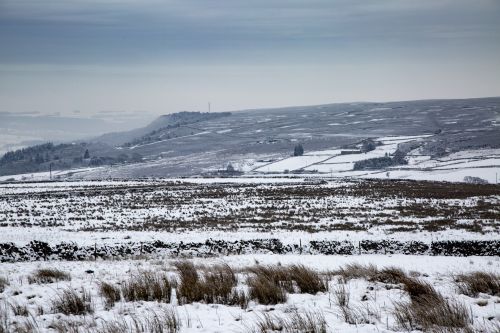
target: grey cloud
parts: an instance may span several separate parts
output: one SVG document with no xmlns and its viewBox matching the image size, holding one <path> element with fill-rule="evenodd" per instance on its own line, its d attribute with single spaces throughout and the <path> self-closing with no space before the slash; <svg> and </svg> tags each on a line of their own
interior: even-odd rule
<svg viewBox="0 0 500 333">
<path fill-rule="evenodd" d="M 39 109 L 45 112 L 80 110 L 85 113 L 101 110 L 152 110 L 158 113 L 204 107 L 208 99 L 223 109 L 228 109 L 370 99 L 394 99 L 434 97 L 461 97 L 500 93 L 499 71 L 500 1 L 491 0 L 211 0 L 0 0 L 0 97 L 3 109 L 17 111 Z"/>
</svg>

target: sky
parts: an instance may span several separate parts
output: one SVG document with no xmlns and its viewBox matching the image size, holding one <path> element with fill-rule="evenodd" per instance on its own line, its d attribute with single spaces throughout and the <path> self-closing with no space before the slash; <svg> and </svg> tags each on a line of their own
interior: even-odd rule
<svg viewBox="0 0 500 333">
<path fill-rule="evenodd" d="M 0 112 L 90 116 L 102 115 L 163 114 L 185 110 L 207 111 L 209 101 L 213 111 L 219 111 L 341 102 L 409 100 L 418 99 L 500 96 L 500 1 L 494 0 L 164 0 L 0 0 Z"/>
</svg>

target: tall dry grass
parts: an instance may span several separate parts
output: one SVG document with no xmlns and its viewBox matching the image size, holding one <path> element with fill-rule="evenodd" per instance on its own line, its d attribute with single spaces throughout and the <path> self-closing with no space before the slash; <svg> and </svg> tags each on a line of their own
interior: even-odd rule
<svg viewBox="0 0 500 333">
<path fill-rule="evenodd" d="M 174 264 L 179 273 L 179 282 L 177 290 L 177 295 L 181 304 L 196 302 L 201 302 L 217 304 L 234 305 L 238 305 L 245 308 L 247 303 L 247 298 L 245 293 L 236 289 L 237 281 L 236 275 L 232 268 L 228 265 L 216 265 L 206 268 L 203 272 L 199 272 L 195 267 L 193 263 L 188 261 L 179 261 Z"/>
<path fill-rule="evenodd" d="M 63 271 L 53 268 L 46 268 L 42 269 L 39 269 L 32 273 L 28 278 L 28 282 L 31 284 L 36 283 L 40 284 L 51 283 L 59 281 L 67 281 L 71 280 L 71 276 L 67 273 Z"/>
<path fill-rule="evenodd" d="M 143 271 L 131 276 L 128 280 L 122 282 L 121 286 L 121 290 L 124 300 L 129 301 L 154 301 L 170 303 L 172 290 L 175 283 L 164 273 L 153 271 Z M 107 296 L 118 298 L 115 290 L 107 290 L 111 293 Z"/>
<path fill-rule="evenodd" d="M 83 315 L 88 314 L 93 312 L 93 308 L 91 295 L 86 290 L 82 288 L 82 292 L 79 293 L 72 289 L 69 288 L 56 295 L 52 302 L 52 308 L 54 313 L 62 313 L 68 315 Z"/>
</svg>

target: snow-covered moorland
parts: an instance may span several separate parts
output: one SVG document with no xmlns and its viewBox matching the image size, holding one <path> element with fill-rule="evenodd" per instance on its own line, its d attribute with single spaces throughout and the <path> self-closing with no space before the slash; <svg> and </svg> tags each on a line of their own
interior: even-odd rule
<svg viewBox="0 0 500 333">
<path fill-rule="evenodd" d="M 177 179 L 159 180 L 16 183 L 0 184 L 0 256 L 4 262 L 0 263 L 0 332 L 119 332 L 286 332 L 290 333 L 329 332 L 497 332 L 500 327 L 500 263 L 498 255 L 470 256 L 483 244 L 489 244 L 488 253 L 498 253 L 500 190 L 497 185 L 378 180 L 322 180 L 296 177 L 292 178 Z M 417 253 L 421 255 L 405 255 L 396 253 Z"/>
<path fill-rule="evenodd" d="M 273 183 L 266 179 L 260 184 L 257 179 L 236 178 L 210 182 L 206 179 L 147 181 L 60 182 L 7 184 L 0 185 L 0 243 L 10 242 L 20 245 L 36 240 L 50 243 L 75 242 L 80 245 L 106 244 L 135 241 L 140 242 L 159 240 L 165 242 L 203 242 L 208 239 L 232 240 L 277 239 L 285 244 L 295 244 L 321 240 L 358 242 L 362 240 L 432 241 L 441 240 L 495 240 L 499 237 L 500 204 L 500 188 L 495 185 L 483 185 L 380 180 L 324 181 L 301 179 L 278 179 Z"/>
<path fill-rule="evenodd" d="M 351 332 L 497 332 L 500 324 L 500 262 L 498 257 L 472 257 L 468 258 L 384 255 L 351 256 L 243 255 L 216 258 L 69 262 L 36 262 L 3 264 L 0 276 L 0 331 L 7 332 Z"/>
</svg>

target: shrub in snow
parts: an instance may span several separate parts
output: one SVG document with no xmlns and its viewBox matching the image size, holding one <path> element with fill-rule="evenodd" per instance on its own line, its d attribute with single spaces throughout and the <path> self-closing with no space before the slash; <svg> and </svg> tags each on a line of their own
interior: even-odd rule
<svg viewBox="0 0 500 333">
<path fill-rule="evenodd" d="M 464 181 L 465 183 L 476 184 L 487 184 L 490 183 L 486 180 L 479 177 L 467 176 L 464 177 Z"/>
</svg>

